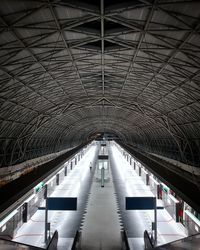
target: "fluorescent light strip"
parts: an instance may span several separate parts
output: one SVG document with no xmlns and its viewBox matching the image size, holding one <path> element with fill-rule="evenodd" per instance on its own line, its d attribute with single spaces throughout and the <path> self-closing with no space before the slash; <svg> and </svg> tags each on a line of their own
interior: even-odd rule
<svg viewBox="0 0 200 250">
<path fill-rule="evenodd" d="M 142 168 L 141 168 L 144 173 L 148 174 L 148 172 Z"/>
<path fill-rule="evenodd" d="M 6 225 L 3 226 L 1 231 L 4 232 L 6 229 Z"/>
<path fill-rule="evenodd" d="M 200 220 L 199 220 L 188 210 L 185 211 L 185 213 L 197 224 L 200 228 Z"/>
<path fill-rule="evenodd" d="M 49 179 L 45 184 L 49 184 L 52 180 L 53 182 L 53 180 L 55 177 L 55 175 Z"/>
<path fill-rule="evenodd" d="M 65 169 L 63 168 L 57 173 L 59 174 Z"/>
<path fill-rule="evenodd" d="M 163 183 L 161 183 L 163 186 L 169 190 L 170 188 L 166 185 Z"/>
<path fill-rule="evenodd" d="M 156 185 L 159 185 L 159 182 L 155 180 L 151 175 L 150 177 Z"/>
<path fill-rule="evenodd" d="M 180 203 L 179 202 L 175 197 L 170 194 L 169 193 L 169 198 L 176 203 Z"/>
<path fill-rule="evenodd" d="M 5 218 L 0 222 L 0 227 L 1 227 L 9 221 L 18 211 L 16 208 L 13 212 L 12 212 Z"/>
<path fill-rule="evenodd" d="M 27 202 L 27 203 L 32 199 L 34 198 L 35 194 L 32 194 L 31 196 L 26 199 L 23 203 Z"/>
</svg>

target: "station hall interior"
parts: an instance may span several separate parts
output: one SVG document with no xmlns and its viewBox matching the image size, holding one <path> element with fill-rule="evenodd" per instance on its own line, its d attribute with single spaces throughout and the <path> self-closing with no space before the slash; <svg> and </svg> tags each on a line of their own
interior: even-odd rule
<svg viewBox="0 0 200 250">
<path fill-rule="evenodd" d="M 129 250 L 146 250 L 150 249 L 167 250 L 200 250 L 200 0 L 0 0 L 0 250 Z"/>
</svg>

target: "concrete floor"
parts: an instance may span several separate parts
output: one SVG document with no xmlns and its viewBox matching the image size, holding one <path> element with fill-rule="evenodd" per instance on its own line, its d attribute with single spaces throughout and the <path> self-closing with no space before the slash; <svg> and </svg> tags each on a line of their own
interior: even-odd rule
<svg viewBox="0 0 200 250">
<path fill-rule="evenodd" d="M 121 229 L 119 221 L 117 205 L 116 201 L 115 192 L 114 188 L 111 173 L 110 178 L 108 182 L 106 182 L 104 187 L 101 187 L 101 183 L 94 177 L 90 195 L 89 202 L 87 208 L 87 212 L 83 226 L 82 230 L 81 249 L 84 250 L 95 250 L 99 249 L 104 250 L 116 250 L 121 249 L 121 235 L 120 231 Z"/>
</svg>

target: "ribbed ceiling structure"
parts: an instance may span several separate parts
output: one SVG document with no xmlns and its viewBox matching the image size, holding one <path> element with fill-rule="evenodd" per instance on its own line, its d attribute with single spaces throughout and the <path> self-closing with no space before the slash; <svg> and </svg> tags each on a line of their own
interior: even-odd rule
<svg viewBox="0 0 200 250">
<path fill-rule="evenodd" d="M 200 149 L 200 33 L 200 1 L 184 0 L 101 0 L 97 1 L 89 0 L 80 1 L 74 0 L 45 0 L 41 1 L 19 0 L 1 0 L 0 12 L 0 120 L 1 166 L 8 166 L 22 161 L 77 145 L 94 135 L 105 132 L 114 134 L 126 143 L 132 144 L 143 150 L 150 152 L 162 154 L 198 166 Z"/>
</svg>

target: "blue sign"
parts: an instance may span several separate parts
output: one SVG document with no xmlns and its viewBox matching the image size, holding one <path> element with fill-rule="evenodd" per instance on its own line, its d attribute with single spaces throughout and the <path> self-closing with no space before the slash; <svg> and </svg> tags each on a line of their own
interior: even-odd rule
<svg viewBox="0 0 200 250">
<path fill-rule="evenodd" d="M 47 209 L 50 210 L 77 210 L 77 198 L 69 197 L 50 197 L 48 198 L 47 199 Z"/>
<path fill-rule="evenodd" d="M 155 209 L 155 199 L 157 198 L 153 197 L 126 197 L 125 204 L 126 210 L 146 210 Z"/>
</svg>

